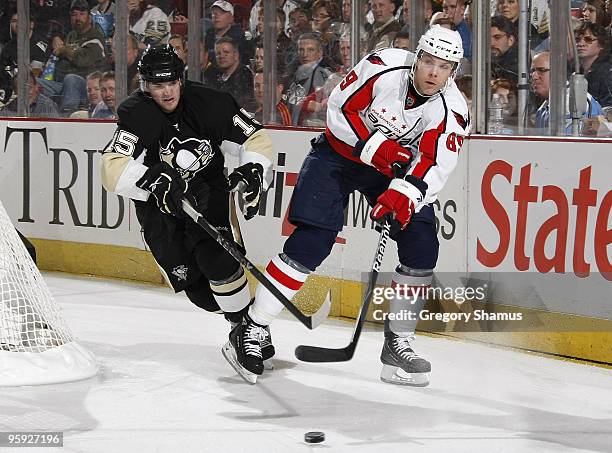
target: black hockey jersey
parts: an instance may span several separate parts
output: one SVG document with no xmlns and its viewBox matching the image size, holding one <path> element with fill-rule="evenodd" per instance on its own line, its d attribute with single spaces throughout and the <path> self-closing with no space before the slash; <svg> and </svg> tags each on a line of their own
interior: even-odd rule
<svg viewBox="0 0 612 453">
<path fill-rule="evenodd" d="M 197 82 L 186 81 L 179 104 L 173 113 L 164 113 L 151 98 L 139 90 L 126 99 L 118 108 L 118 127 L 103 156 L 102 165 L 102 182 L 106 190 L 137 200 L 146 200 L 150 193 L 134 185 L 149 167 L 163 160 L 170 164 L 188 181 L 194 178 L 209 180 L 218 178 L 224 167 L 224 157 L 220 147 L 223 141 L 233 142 L 240 147 L 240 163 L 251 162 L 261 163 L 266 171 L 264 177 L 269 182 L 271 174 L 271 142 L 262 126 L 241 109 L 231 95 L 210 89 Z"/>
</svg>

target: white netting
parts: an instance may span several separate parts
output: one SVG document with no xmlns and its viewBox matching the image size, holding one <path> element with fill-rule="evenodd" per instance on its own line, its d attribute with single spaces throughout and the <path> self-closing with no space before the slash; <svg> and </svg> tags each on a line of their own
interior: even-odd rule
<svg viewBox="0 0 612 453">
<path fill-rule="evenodd" d="M 60 313 L 59 308 L 24 245 L 13 226 L 1 202 L 0 203 L 0 385 L 23 385 L 33 383 L 44 383 L 57 382 L 88 377 L 94 374 L 97 369 L 93 356 L 75 343 L 73 337 Z M 73 357 L 75 352 L 86 356 Z M 24 368 L 24 360 L 30 364 Z M 52 358 L 51 363 L 47 363 L 47 358 Z M 32 376 L 38 372 L 42 376 Z"/>
</svg>

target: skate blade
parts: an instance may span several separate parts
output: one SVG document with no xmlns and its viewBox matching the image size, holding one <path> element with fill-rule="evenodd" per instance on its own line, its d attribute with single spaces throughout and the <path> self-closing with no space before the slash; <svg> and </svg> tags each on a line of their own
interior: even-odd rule
<svg viewBox="0 0 612 453">
<path fill-rule="evenodd" d="M 274 364 L 272 360 L 273 359 L 268 359 L 263 361 L 265 371 L 266 370 L 273 370 L 274 368 Z"/>
<path fill-rule="evenodd" d="M 234 349 L 229 341 L 222 348 L 222 355 L 232 367 L 241 378 L 251 385 L 256 384 L 257 379 L 257 375 L 249 371 L 240 365 L 237 359 Z"/>
<path fill-rule="evenodd" d="M 390 365 L 383 364 L 383 368 L 380 377 L 381 381 L 392 384 L 419 387 L 424 387 L 429 385 L 428 373 L 408 373 L 398 367 Z"/>
</svg>

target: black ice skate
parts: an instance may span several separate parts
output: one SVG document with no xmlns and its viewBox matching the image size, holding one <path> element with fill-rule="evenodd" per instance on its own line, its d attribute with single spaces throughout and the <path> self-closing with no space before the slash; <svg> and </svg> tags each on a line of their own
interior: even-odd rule
<svg viewBox="0 0 612 453">
<path fill-rule="evenodd" d="M 272 343 L 271 335 L 269 326 L 265 326 L 264 328 L 268 334 L 266 338 L 262 340 L 261 345 L 262 353 L 262 357 L 264 364 L 264 370 L 274 370 L 273 360 L 272 359 L 275 354 L 275 349 Z M 240 318 L 248 311 L 240 311 L 242 312 L 230 313 L 226 313 L 226 318 L 230 323 L 232 329 L 234 329 L 239 322 L 235 320 Z M 241 316 L 236 317 L 237 314 L 240 314 Z"/>
<path fill-rule="evenodd" d="M 256 384 L 257 376 L 262 374 L 264 367 L 261 343 L 270 338 L 269 332 L 264 327 L 254 323 L 248 315 L 245 315 L 240 323 L 233 328 L 229 335 L 229 341 L 222 347 L 222 354 L 239 375 L 246 381 L 251 384 Z"/>
<path fill-rule="evenodd" d="M 414 352 L 410 346 L 410 342 L 415 338 L 411 337 L 402 337 L 390 332 L 386 332 L 381 356 L 381 360 L 383 364 L 383 368 L 380 377 L 383 382 L 400 385 L 419 386 L 427 386 L 429 383 L 428 374 L 431 370 L 431 366 L 428 361 L 420 357 Z"/>
</svg>

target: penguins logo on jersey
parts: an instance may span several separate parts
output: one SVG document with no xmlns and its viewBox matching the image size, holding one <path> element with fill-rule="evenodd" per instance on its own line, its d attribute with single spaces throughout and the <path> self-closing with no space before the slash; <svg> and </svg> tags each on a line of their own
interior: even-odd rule
<svg viewBox="0 0 612 453">
<path fill-rule="evenodd" d="M 213 158 L 214 152 L 208 140 L 201 140 L 194 138 L 189 138 L 185 140 L 181 140 L 174 136 L 170 141 L 167 146 L 160 146 L 160 157 L 180 172 L 186 179 L 190 179 L 193 175 L 206 167 Z"/>
</svg>

